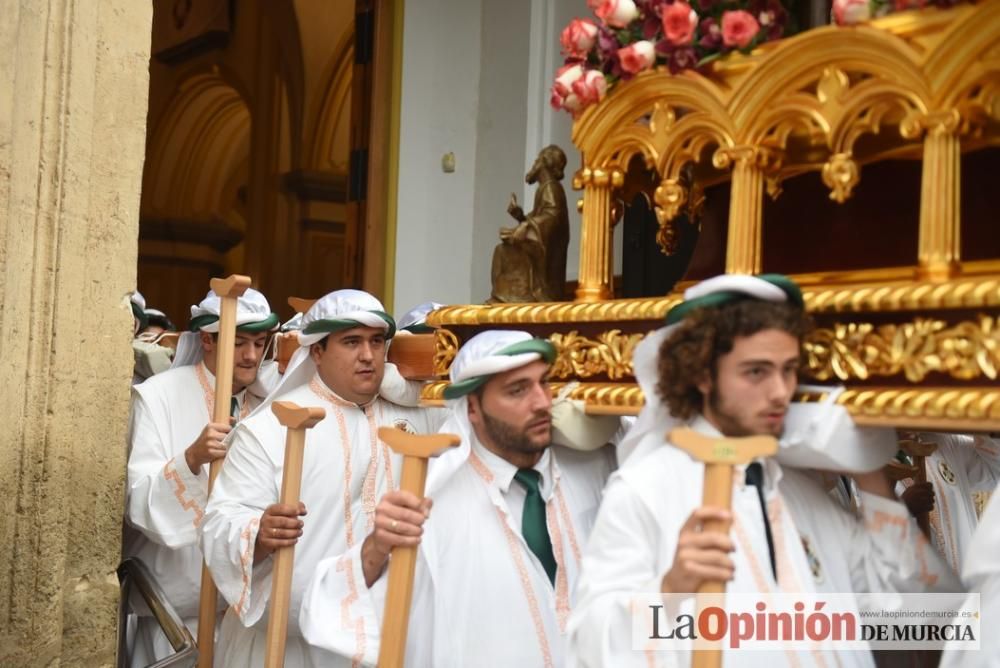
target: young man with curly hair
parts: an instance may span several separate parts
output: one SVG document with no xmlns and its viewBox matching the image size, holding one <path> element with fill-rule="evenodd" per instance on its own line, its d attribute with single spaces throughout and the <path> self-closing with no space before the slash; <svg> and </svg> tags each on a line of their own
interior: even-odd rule
<svg viewBox="0 0 1000 668">
<path fill-rule="evenodd" d="M 688 289 L 685 301 L 668 313 L 667 327 L 648 336 L 635 352 L 634 365 L 648 403 L 620 451 L 621 469 L 611 478 L 583 562 L 576 604 L 569 625 L 571 666 L 687 665 L 690 659 L 682 653 L 633 651 L 630 603 L 633 595 L 658 592 L 681 594 L 696 592 L 704 581 L 723 581 L 733 593 L 781 593 L 958 590 L 958 584 L 926 543 L 880 470 L 854 474 L 864 515 L 860 519 L 843 510 L 810 475 L 781 465 L 773 458 L 735 467 L 731 509 L 702 506 L 704 464 L 664 440 L 671 427 L 687 426 L 704 435 L 716 437 L 782 436 L 798 382 L 802 343 L 810 327 L 798 286 L 787 277 L 724 275 Z M 821 665 L 811 652 L 727 652 L 725 666 Z M 873 666 L 871 652 L 837 650 L 827 645 L 829 666 Z M 843 429 L 832 437 L 841 449 L 859 447 Z M 701 530 L 712 520 L 732 523 L 728 533 Z"/>
</svg>

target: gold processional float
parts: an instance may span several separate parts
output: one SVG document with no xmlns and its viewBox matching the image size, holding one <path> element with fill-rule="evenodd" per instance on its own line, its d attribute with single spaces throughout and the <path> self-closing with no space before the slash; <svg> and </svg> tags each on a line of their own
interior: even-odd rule
<svg viewBox="0 0 1000 668">
<path fill-rule="evenodd" d="M 660 67 L 622 83 L 575 119 L 572 137 L 583 162 L 573 179 L 582 221 L 578 288 L 573 302 L 449 306 L 430 313 L 427 321 L 437 332 L 394 340 L 391 354 L 407 377 L 428 379 L 421 397 L 428 406 L 441 404 L 449 366 L 460 344 L 484 328 L 521 328 L 550 339 L 559 353 L 550 375 L 556 392 L 571 380 L 580 382 L 571 394 L 593 414 L 637 414 L 645 400 L 633 377 L 632 351 L 645 334 L 660 326 L 686 285 L 719 272 L 788 272 L 802 285 L 806 304 L 817 326 L 805 344 L 807 380 L 848 388 L 838 399 L 860 424 L 962 432 L 1000 429 L 1000 229 L 996 204 L 1000 178 L 1000 0 L 895 14 L 856 27 L 822 27 L 714 62 L 706 75 L 688 71 L 673 76 Z M 679 214 L 701 221 L 702 231 L 685 279 L 666 297 L 614 300 L 612 231 L 624 203 L 641 191 L 654 206 L 659 228 L 656 241 L 670 254 Z M 878 219 L 862 210 L 838 227 L 817 229 L 812 207 L 849 206 L 867 171 L 885 189 L 867 201 L 882 202 Z M 874 251 L 865 240 L 881 239 Z M 912 174 L 912 188 L 899 174 Z M 798 197 L 781 208 L 783 198 Z"/>
</svg>

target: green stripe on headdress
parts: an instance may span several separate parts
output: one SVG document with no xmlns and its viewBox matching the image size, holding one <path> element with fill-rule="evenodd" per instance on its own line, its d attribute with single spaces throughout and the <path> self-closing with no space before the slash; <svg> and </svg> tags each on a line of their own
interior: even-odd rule
<svg viewBox="0 0 1000 668">
<path fill-rule="evenodd" d="M 140 306 L 134 302 L 130 302 L 132 312 L 134 317 L 139 323 L 139 332 L 148 326 L 148 316 Z"/>
<path fill-rule="evenodd" d="M 726 290 L 709 294 L 683 302 L 673 307 L 666 316 L 666 325 L 672 325 L 682 320 L 695 310 L 717 308 L 727 304 L 749 299 L 759 299 L 743 292 L 732 290 Z M 789 302 L 801 308 L 805 306 L 801 290 L 797 284 L 786 276 L 779 274 L 763 274 L 756 277 L 780 288 L 786 295 Z"/>
<path fill-rule="evenodd" d="M 417 323 L 401 328 L 401 331 L 407 331 L 413 334 L 433 334 L 436 330 L 435 328 L 423 323 Z"/>
<path fill-rule="evenodd" d="M 494 355 L 512 356 L 529 353 L 537 353 L 550 365 L 555 359 L 556 353 L 554 345 L 548 340 L 532 338 L 511 345 L 498 351 Z M 488 374 L 473 377 L 448 385 L 444 390 L 443 395 L 445 399 L 456 399 L 472 392 L 485 383 L 496 374 Z"/>
<path fill-rule="evenodd" d="M 312 322 L 301 331 L 305 334 L 332 333 L 347 329 L 358 327 L 365 327 L 370 326 L 356 320 L 350 319 L 323 319 Z M 379 317 L 387 323 L 388 329 L 386 333 L 386 338 L 390 339 L 395 335 L 396 329 L 396 325 L 394 320 L 388 313 L 373 310 L 368 312 Z"/>
<path fill-rule="evenodd" d="M 257 333 L 271 330 L 277 326 L 280 322 L 277 314 L 272 313 L 263 320 L 242 324 L 237 326 L 236 331 L 247 333 Z M 213 324 L 219 320 L 218 316 L 211 314 L 205 314 L 192 318 L 189 324 L 189 330 L 193 332 L 199 331 L 204 327 Z"/>
</svg>

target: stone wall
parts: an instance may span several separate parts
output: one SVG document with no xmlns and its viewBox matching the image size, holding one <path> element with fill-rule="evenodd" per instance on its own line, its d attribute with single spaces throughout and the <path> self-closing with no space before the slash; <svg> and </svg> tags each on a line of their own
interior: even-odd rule
<svg viewBox="0 0 1000 668">
<path fill-rule="evenodd" d="M 0 666 L 92 666 L 114 664 L 117 587 L 114 570 L 119 557 L 125 458 L 125 435 L 132 356 L 129 343 L 133 326 L 127 298 L 135 283 L 140 182 L 145 143 L 151 3 L 133 0 L 8 0 L 0 3 L 0 230 L 0 552 Z"/>
</svg>

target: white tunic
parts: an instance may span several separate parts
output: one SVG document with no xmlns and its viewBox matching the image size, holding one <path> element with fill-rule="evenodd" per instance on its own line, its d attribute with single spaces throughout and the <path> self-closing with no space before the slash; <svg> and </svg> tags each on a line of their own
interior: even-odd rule
<svg viewBox="0 0 1000 668">
<path fill-rule="evenodd" d="M 996 633 L 997 623 L 1000 618 L 1000 562 L 997 557 L 1000 553 L 1000 495 L 994 494 L 986 508 L 976 531 L 970 542 L 968 554 L 963 567 L 962 577 L 970 592 L 980 594 L 981 618 L 980 649 L 963 651 L 946 645 L 941 662 L 941 668 L 996 668 L 1000 663 L 1000 633 Z"/>
<path fill-rule="evenodd" d="M 208 464 L 195 475 L 186 464 L 184 453 L 211 420 L 215 379 L 202 362 L 165 371 L 134 387 L 129 434 L 127 506 L 123 556 L 140 558 L 148 567 L 169 601 L 191 630 L 196 635 L 202 559 L 197 543 L 197 530 L 203 518 L 207 499 Z M 173 652 L 154 619 L 140 615 L 132 659 L 134 665 L 146 665 Z M 241 405 L 241 414 L 246 414 L 262 400 L 245 389 L 237 398 Z"/>
<path fill-rule="evenodd" d="M 762 513 L 756 489 L 745 484 L 745 467 L 735 467 L 732 503 L 735 572 L 726 592 L 816 592 L 961 590 L 899 503 L 862 492 L 862 519 L 853 516 L 832 499 L 817 480 L 768 460 L 764 461 L 766 501 L 774 542 L 778 581 L 772 575 Z M 681 526 L 702 502 L 704 465 L 675 447 L 663 446 L 628 461 L 609 481 L 601 509 L 585 553 L 575 609 L 569 623 L 570 666 L 630 666 L 689 665 L 690 658 L 666 652 L 632 651 L 630 596 L 660 591 L 662 577 L 672 565 Z M 817 666 L 812 653 L 745 651 L 724 653 L 724 666 Z M 839 651 L 835 656 L 841 666 L 874 666 L 870 653 Z M 691 427 L 710 436 L 720 434 L 701 417 Z"/>
<path fill-rule="evenodd" d="M 934 508 L 929 514 L 932 542 L 956 573 L 960 573 L 964 558 L 978 522 L 975 499 L 975 494 L 992 492 L 1000 478 L 1000 447 L 988 436 L 935 433 L 921 433 L 923 439 L 937 444 L 937 450 L 924 460 L 927 480 L 932 483 L 935 494 Z"/>
<path fill-rule="evenodd" d="M 406 652 L 407 666 L 474 666 L 478 668 L 518 666 L 562 666 L 565 654 L 565 631 L 583 547 L 596 516 L 604 484 L 614 465 L 611 447 L 584 453 L 554 446 L 547 450 L 534 468 L 541 473 L 540 491 L 546 503 L 548 529 L 557 565 L 556 584 L 551 583 L 542 565 L 521 536 L 521 522 L 525 492 L 513 479 L 518 468 L 482 447 L 473 436 L 472 453 L 432 495 L 434 503 L 419 549 Z M 377 660 L 387 577 L 385 572 L 370 590 L 363 589 L 349 608 L 364 620 L 363 631 L 355 633 L 338 623 L 348 594 L 347 577 L 364 583 L 358 549 L 351 554 L 321 562 L 302 608 L 303 631 L 310 642 L 373 666 Z"/>
<path fill-rule="evenodd" d="M 298 612 L 306 585 L 320 560 L 342 554 L 359 545 L 371 529 L 376 501 L 387 491 L 398 487 L 401 460 L 376 435 L 379 426 L 397 426 L 413 433 L 435 433 L 443 418 L 441 410 L 401 407 L 377 398 L 362 408 L 335 395 L 315 374 L 311 382 L 294 388 L 275 400 L 325 408 L 326 417 L 306 433 L 301 498 L 307 509 L 302 537 L 296 546 L 285 667 L 338 665 L 343 661 L 325 651 L 307 646 L 299 632 Z M 218 666 L 262 666 L 266 645 L 267 611 L 272 583 L 273 554 L 254 566 L 253 555 L 259 520 L 267 506 L 278 502 L 282 479 L 286 432 L 270 410 L 264 410 L 242 422 L 233 434 L 231 446 L 208 505 L 201 535 L 202 547 L 220 593 L 232 604 L 222 625 L 216 653 Z M 354 615 L 347 615 L 344 624 L 359 623 Z M 354 583 L 359 592 L 364 589 L 364 580 Z"/>
</svg>

